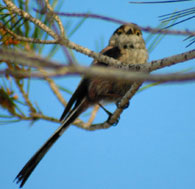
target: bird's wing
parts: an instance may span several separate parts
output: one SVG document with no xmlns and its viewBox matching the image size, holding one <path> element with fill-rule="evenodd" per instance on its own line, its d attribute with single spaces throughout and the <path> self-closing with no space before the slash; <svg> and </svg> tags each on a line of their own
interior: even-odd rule
<svg viewBox="0 0 195 189">
<path fill-rule="evenodd" d="M 101 54 L 105 55 L 109 57 L 111 57 L 115 59 L 117 59 L 121 56 L 121 52 L 119 48 L 116 46 L 117 47 L 111 46 L 107 46 L 107 47 L 103 49 L 100 53 Z M 102 66 L 100 65 L 104 66 L 106 66 L 109 64 L 102 62 L 100 62 L 96 60 L 94 60 L 92 64 L 92 66 L 95 65 Z"/>
<path fill-rule="evenodd" d="M 60 121 L 64 120 L 77 106 L 82 100 L 85 96 L 87 96 L 90 79 L 84 78 L 81 82 L 76 90 L 69 101 L 62 115 L 61 116 Z M 120 51 L 118 47 L 108 46 L 107 47 L 103 49 L 100 53 L 116 59 L 117 57 L 118 59 L 121 54 Z M 92 64 L 92 66 L 107 66 L 107 64 L 103 62 L 99 62 L 96 60 L 94 60 Z M 73 106 L 74 104 L 74 108 Z"/>
</svg>

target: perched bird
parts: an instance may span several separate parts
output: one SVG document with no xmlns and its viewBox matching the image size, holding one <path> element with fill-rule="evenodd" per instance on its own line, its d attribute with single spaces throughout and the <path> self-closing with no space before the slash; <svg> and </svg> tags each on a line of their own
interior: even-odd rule
<svg viewBox="0 0 195 189">
<path fill-rule="evenodd" d="M 89 107 L 96 104 L 100 103 L 102 101 L 116 102 L 120 100 L 131 87 L 131 83 L 123 81 L 108 80 L 99 78 L 83 78 L 78 87 L 72 96 L 67 105 L 60 119 L 61 125 L 55 132 L 39 150 L 32 157 L 26 164 L 16 177 L 16 182 L 19 183 L 21 188 L 24 184 L 37 165 L 51 147 L 70 125 L 77 117 Z M 139 64 L 146 63 L 148 58 L 148 54 L 145 45 L 140 28 L 136 24 L 130 23 L 121 26 L 114 32 L 109 41 L 109 45 L 100 52 L 102 54 L 113 58 L 118 60 L 124 64 Z M 94 60 L 92 64 L 98 66 L 103 66 L 107 68 L 111 66 L 106 63 Z"/>
</svg>

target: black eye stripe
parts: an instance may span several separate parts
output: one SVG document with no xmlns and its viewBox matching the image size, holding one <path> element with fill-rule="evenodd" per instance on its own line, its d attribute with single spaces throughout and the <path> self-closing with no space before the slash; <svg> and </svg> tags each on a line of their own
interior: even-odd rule
<svg viewBox="0 0 195 189">
<path fill-rule="evenodd" d="M 137 35 L 138 36 L 142 34 L 140 30 L 139 29 L 135 27 L 131 27 L 130 25 L 130 27 L 126 25 L 123 25 L 121 26 L 115 30 L 116 31 L 112 34 L 114 35 L 115 34 L 119 35 L 123 34 L 130 35 Z"/>
<path fill-rule="evenodd" d="M 133 34 L 133 32 L 131 28 L 125 33 L 129 35 L 132 34 Z"/>
<path fill-rule="evenodd" d="M 121 26 L 117 29 L 115 30 L 114 34 L 118 34 L 118 35 L 122 34 L 122 32 L 124 29 L 124 25 Z"/>
<path fill-rule="evenodd" d="M 134 49 L 134 45 L 132 44 L 131 43 L 130 48 Z"/>
</svg>

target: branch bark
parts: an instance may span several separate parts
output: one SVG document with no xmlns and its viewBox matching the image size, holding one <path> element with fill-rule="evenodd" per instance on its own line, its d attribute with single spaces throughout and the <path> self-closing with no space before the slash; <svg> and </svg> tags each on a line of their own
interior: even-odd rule
<svg viewBox="0 0 195 189">
<path fill-rule="evenodd" d="M 150 72 L 180 63 L 184 63 L 185 61 L 195 59 L 195 50 L 187 51 L 187 52 L 168 57 L 150 62 L 146 64 L 126 65 L 120 64 L 115 67 L 118 69 L 108 69 L 100 67 L 87 67 L 76 65 L 69 65 L 65 66 L 61 63 L 47 60 L 39 56 L 33 56 L 22 52 L 18 52 L 7 49 L 0 49 L 0 58 L 6 61 L 11 61 L 16 64 L 20 64 L 26 66 L 35 67 L 43 69 L 44 68 L 44 72 L 34 71 L 36 72 L 28 72 L 13 70 L 1 70 L 0 75 L 9 74 L 15 77 L 23 78 L 30 77 L 34 78 L 57 77 L 63 77 L 66 75 L 84 75 L 87 77 L 101 77 L 106 79 L 125 80 L 130 82 L 135 81 L 154 81 L 169 82 L 174 81 L 172 82 L 182 81 L 195 80 L 194 73 L 195 72 L 185 73 L 157 74 L 150 75 L 149 72 Z M 122 70 L 118 70 L 119 66 Z"/>
</svg>

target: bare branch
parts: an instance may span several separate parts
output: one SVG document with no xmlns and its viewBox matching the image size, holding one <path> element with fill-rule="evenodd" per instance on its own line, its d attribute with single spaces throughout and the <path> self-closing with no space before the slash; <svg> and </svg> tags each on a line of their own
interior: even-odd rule
<svg viewBox="0 0 195 189">
<path fill-rule="evenodd" d="M 36 112 L 36 110 L 33 106 L 30 100 L 29 99 L 27 92 L 26 94 L 25 92 L 22 86 L 22 85 L 17 82 L 16 82 L 19 89 L 22 95 L 25 100 L 25 101 L 29 108 L 31 112 Z"/>
<path fill-rule="evenodd" d="M 195 81 L 195 72 L 184 73 L 180 73 L 160 74 L 149 74 L 141 72 L 130 72 L 114 69 L 107 70 L 105 68 L 91 67 L 93 68 L 83 67 L 79 67 L 75 70 L 80 70 L 74 73 L 75 74 L 84 74 L 89 76 L 87 77 L 95 77 L 95 74 L 96 75 L 103 78 L 115 80 L 125 80 L 130 82 L 135 81 L 161 82 L 180 82 L 191 81 Z M 27 77 L 40 78 L 45 78 L 46 75 L 48 79 L 52 76 L 54 77 L 59 76 L 65 77 L 63 76 L 67 73 L 58 73 L 57 69 L 55 73 L 47 73 L 43 74 L 39 72 L 31 72 L 17 71 L 9 70 L 5 69 L 7 70 L 0 70 L 0 76 L 2 76 L 6 74 L 11 75 L 14 77 L 23 78 Z M 62 104 L 66 105 L 66 102 L 61 99 L 63 97 L 60 95 L 61 97 L 58 97 L 62 103 Z M 56 93 L 59 93 L 55 91 L 56 97 L 57 96 L 58 96 Z M 105 70 L 106 70 L 106 74 L 105 75 Z M 52 90 L 56 91 L 54 90 L 56 89 L 52 89 Z M 57 86 L 53 87 L 56 88 L 56 87 Z"/>
<path fill-rule="evenodd" d="M 61 68 L 62 65 L 58 64 L 57 64 L 54 62 L 46 59 L 34 54 L 35 55 L 29 53 L 25 53 L 21 51 L 18 51 L 4 48 L 0 48 L 0 58 L 3 60 L 9 61 L 14 63 L 19 64 L 26 66 L 33 67 L 42 67 L 53 68 L 53 69 L 57 68 Z"/>
<path fill-rule="evenodd" d="M 195 59 L 195 50 L 190 50 L 192 51 L 189 51 L 179 54 L 165 58 L 159 60 L 153 61 L 152 62 L 148 64 L 148 68 L 149 72 L 153 71 L 157 69 L 160 69 L 165 67 L 170 66 L 175 64 L 184 62 L 188 60 Z"/>
<path fill-rule="evenodd" d="M 66 13 L 60 12 L 56 12 L 54 13 L 61 16 L 72 17 L 82 17 L 93 18 L 100 19 L 108 21 L 111 21 L 120 24 L 126 24 L 129 23 L 118 19 L 113 18 L 104 16 L 103 15 L 87 13 Z M 180 30 L 171 30 L 155 28 L 149 27 L 150 26 L 146 27 L 138 26 L 140 27 L 142 31 L 153 33 L 169 34 L 172 35 L 188 35 L 195 36 L 195 31 L 191 31 L 187 30 L 188 29 L 182 31 Z"/>
<path fill-rule="evenodd" d="M 14 51 L 10 51 L 9 49 L 0 49 L 0 57 L 5 60 L 12 61 L 16 63 L 22 63 L 22 65 L 26 65 L 35 67 L 41 67 L 50 68 L 47 72 L 45 71 L 41 73 L 37 71 L 36 72 L 30 71 L 32 72 L 28 72 L 13 70 L 1 70 L 0 75 L 9 74 L 15 77 L 36 77 L 40 78 L 51 77 L 58 77 L 73 74 L 77 74 L 84 75 L 88 77 L 102 77 L 108 79 L 112 79 L 121 80 L 121 79 L 129 81 L 161 81 L 165 82 L 172 81 L 177 81 L 194 80 L 193 72 L 186 74 L 181 74 L 175 73 L 177 74 L 154 75 L 150 75 L 145 72 L 150 72 L 159 69 L 189 60 L 195 58 L 195 50 L 190 51 L 180 54 L 172 56 L 162 59 L 154 61 L 150 63 L 145 64 L 127 65 L 123 65 L 121 62 L 120 68 L 125 69 L 125 70 L 110 68 L 109 70 L 105 68 L 101 67 L 87 67 L 76 65 L 78 66 L 63 66 L 62 64 L 58 63 L 36 56 L 29 56 L 28 54 Z"/>
<path fill-rule="evenodd" d="M 55 83 L 54 80 L 53 80 L 47 76 L 47 72 L 41 68 L 39 68 L 40 72 L 44 74 L 42 75 L 46 76 L 44 78 L 48 83 L 52 91 L 53 91 L 54 95 L 56 95 L 57 99 L 65 106 L 67 105 L 67 103 L 64 99 L 59 90 L 59 89 Z"/>
<path fill-rule="evenodd" d="M 13 32 L 7 28 L 2 25 L 0 25 L 0 29 L 2 28 L 17 40 L 20 41 L 28 42 L 31 43 L 46 44 L 56 44 L 57 42 L 57 40 L 43 40 L 35 38 L 26 37 L 18 35 Z"/>
</svg>

